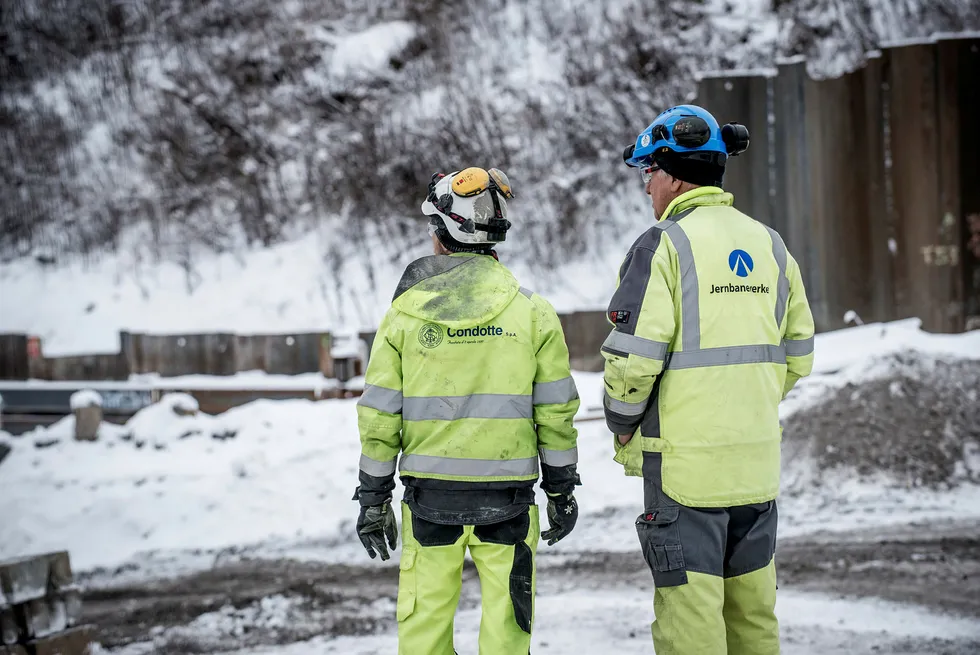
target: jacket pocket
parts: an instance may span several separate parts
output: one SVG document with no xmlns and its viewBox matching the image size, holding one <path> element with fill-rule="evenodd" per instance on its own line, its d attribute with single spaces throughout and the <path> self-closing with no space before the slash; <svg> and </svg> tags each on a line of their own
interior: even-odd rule
<svg viewBox="0 0 980 655">
<path fill-rule="evenodd" d="M 624 466 L 624 471 L 625 475 L 630 476 L 642 477 L 642 473 L 643 455 L 639 430 L 637 430 L 632 438 L 625 446 L 620 444 L 617 435 L 613 435 L 613 439 L 615 452 L 614 461 Z"/>
<path fill-rule="evenodd" d="M 530 635 L 531 631 L 533 600 L 533 557 L 530 547 L 522 541 L 515 545 L 513 566 L 510 575 L 510 594 L 516 622 L 523 631 Z"/>
<path fill-rule="evenodd" d="M 416 547 L 404 546 L 399 566 L 399 584 L 396 609 L 396 617 L 398 622 L 404 621 L 414 612 L 417 595 L 417 580 L 416 563 L 418 552 Z"/>
<path fill-rule="evenodd" d="M 655 586 L 660 587 L 680 586 L 688 582 L 685 561 L 677 523 L 679 512 L 678 506 L 652 510 L 639 516 L 635 523 L 643 555 L 653 575 Z"/>
</svg>

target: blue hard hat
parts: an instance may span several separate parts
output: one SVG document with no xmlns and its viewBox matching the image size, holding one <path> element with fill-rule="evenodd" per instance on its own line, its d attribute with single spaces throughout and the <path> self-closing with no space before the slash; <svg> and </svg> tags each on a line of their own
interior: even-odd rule
<svg viewBox="0 0 980 655">
<path fill-rule="evenodd" d="M 733 139 L 735 128 L 734 124 L 722 128 L 710 112 L 696 105 L 679 105 L 666 110 L 638 135 L 634 144 L 624 151 L 624 161 L 628 167 L 649 167 L 658 155 L 674 154 L 686 160 L 696 160 L 723 167 L 729 155 L 738 155 L 748 146 L 748 135 L 746 130 L 744 144 L 735 142 L 741 139 Z"/>
</svg>

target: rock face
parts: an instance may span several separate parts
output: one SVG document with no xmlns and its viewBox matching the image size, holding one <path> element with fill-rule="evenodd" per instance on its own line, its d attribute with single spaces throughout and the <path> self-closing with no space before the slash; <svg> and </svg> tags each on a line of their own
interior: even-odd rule
<svg viewBox="0 0 980 655">
<path fill-rule="evenodd" d="M 186 265 L 188 285 L 195 284 L 190 252 L 199 246 L 225 252 L 247 241 L 269 245 L 330 215 L 342 214 L 354 239 L 366 225 L 385 224 L 381 234 L 398 234 L 389 251 L 404 250 L 404 216 L 417 216 L 419 194 L 440 160 L 504 166 L 518 185 L 536 187 L 525 262 L 576 255 L 598 232 L 615 228 L 615 214 L 603 207 L 623 175 L 619 151 L 659 110 L 684 99 L 693 89 L 693 71 L 772 67 L 775 55 L 805 54 L 821 69 L 852 65 L 883 40 L 976 28 L 976 4 L 958 0 L 774 0 L 772 4 L 677 0 L 666 4 L 627 0 L 611 10 L 603 3 L 575 1 L 559 12 L 546 0 L 468 6 L 455 3 L 367 1 L 272 3 L 262 0 L 215 0 L 199 11 L 173 11 L 170 4 L 140 0 L 87 3 L 24 0 L 0 18 L 5 44 L 0 59 L 0 81 L 6 91 L 0 155 L 11 174 L 0 180 L 0 253 L 20 254 L 28 244 L 39 266 L 55 265 L 61 253 L 42 251 L 50 242 L 73 253 L 122 248 L 126 227 L 146 226 L 138 241 Z M 492 67 L 470 65 L 488 52 L 494 52 Z M 561 183 L 553 173 L 556 160 L 570 173 Z M 38 47 L 38 33 L 59 48 Z M 166 54 L 177 46 L 183 55 L 171 60 Z"/>
<path fill-rule="evenodd" d="M 893 362 L 897 374 L 880 380 L 845 387 L 816 407 L 792 416 L 784 426 L 784 440 L 809 452 L 821 470 L 846 467 L 862 477 L 884 473 L 903 486 L 943 489 L 969 482 L 980 483 L 980 361 L 925 362 L 906 357 Z"/>
</svg>

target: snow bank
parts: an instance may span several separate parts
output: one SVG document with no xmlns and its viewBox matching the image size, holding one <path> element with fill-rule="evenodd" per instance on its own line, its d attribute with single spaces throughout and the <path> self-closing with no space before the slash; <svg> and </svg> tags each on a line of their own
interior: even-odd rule
<svg viewBox="0 0 980 655">
<path fill-rule="evenodd" d="M 794 413 L 812 406 L 831 392 L 846 386 L 884 377 L 896 371 L 896 356 L 909 353 L 950 361 L 961 359 L 980 360 L 980 330 L 959 334 L 932 334 L 921 330 L 921 320 L 913 318 L 889 323 L 876 323 L 818 334 L 816 338 L 813 374 L 794 389 L 780 407 L 780 419 L 787 419 Z"/>
<path fill-rule="evenodd" d="M 0 559 L 18 554 L 68 548 L 79 570 L 102 565 L 113 566 L 141 551 L 161 549 L 220 548 L 256 542 L 276 536 L 297 539 L 310 534 L 336 534 L 354 506 L 346 501 L 354 490 L 359 449 L 353 401 L 255 401 L 219 416 L 176 417 L 163 404 L 142 410 L 121 433 L 89 444 L 66 438 L 42 450 L 16 445 L 0 470 L 0 516 L 16 518 L 0 522 Z M 62 425 L 43 432 L 62 435 Z M 144 437 L 155 447 L 138 446 Z M 213 438 L 215 434 L 235 435 L 222 440 Z M 126 433 L 137 428 L 139 437 Z"/>
</svg>

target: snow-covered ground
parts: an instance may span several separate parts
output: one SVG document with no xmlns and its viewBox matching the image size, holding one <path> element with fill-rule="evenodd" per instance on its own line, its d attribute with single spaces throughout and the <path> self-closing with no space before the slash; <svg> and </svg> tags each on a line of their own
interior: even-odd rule
<svg viewBox="0 0 980 655">
<path fill-rule="evenodd" d="M 980 638 L 980 622 L 957 618 L 878 600 L 848 600 L 826 595 L 781 590 L 776 603 L 781 626 L 783 652 L 789 655 L 852 655 L 857 652 L 897 653 L 882 644 L 892 640 L 941 638 L 967 640 Z M 559 595 L 539 592 L 531 653 L 609 653 L 638 654 L 651 652 L 649 626 L 652 612 L 651 591 L 632 586 L 603 589 L 570 589 Z M 280 596 L 265 599 L 241 611 L 229 607 L 201 617 L 174 632 L 213 639 L 217 643 L 240 636 L 247 625 L 284 626 L 301 615 L 287 598 Z M 334 639 L 315 639 L 286 646 L 263 647 L 239 651 L 236 655 L 305 655 L 314 654 L 375 655 L 397 651 L 397 637 L 392 633 L 365 636 L 353 636 Z M 459 610 L 455 621 L 454 644 L 458 653 L 476 653 L 481 611 L 478 607 Z M 152 641 L 114 651 L 115 655 L 150 655 L 156 646 Z M 394 603 L 386 599 L 370 609 L 380 615 L 394 613 Z"/>
</svg>

